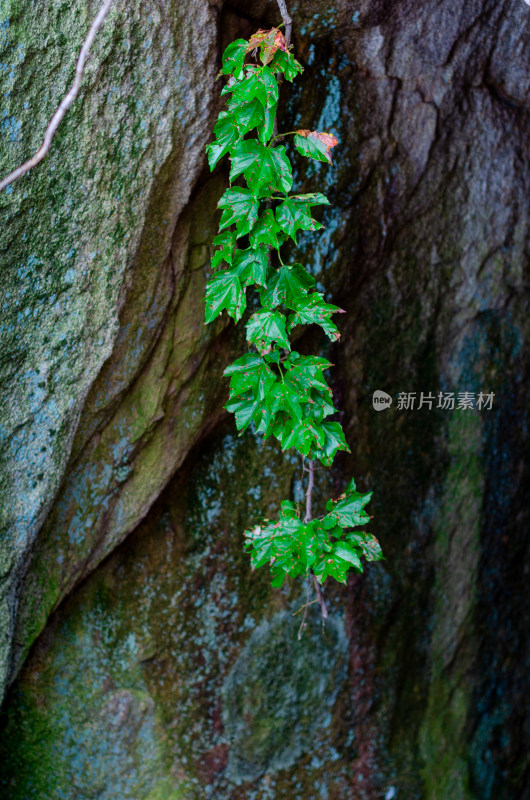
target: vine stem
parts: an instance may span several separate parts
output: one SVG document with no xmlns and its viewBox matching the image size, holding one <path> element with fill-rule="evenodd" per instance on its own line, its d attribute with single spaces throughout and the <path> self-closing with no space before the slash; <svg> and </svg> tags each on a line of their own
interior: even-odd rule
<svg viewBox="0 0 530 800">
<path fill-rule="evenodd" d="M 285 38 L 287 47 L 289 47 L 291 38 L 292 26 L 292 20 L 288 12 L 286 5 L 285 0 L 277 0 L 277 4 L 285 27 Z M 273 125 L 272 140 L 278 137 L 278 131 L 277 118 L 275 117 Z"/>
<path fill-rule="evenodd" d="M 312 493 L 314 486 L 314 472 L 315 470 L 313 461 L 309 461 L 308 471 L 309 475 L 308 484 L 306 492 L 306 510 L 304 520 L 304 525 L 311 521 L 312 517 Z"/>
<path fill-rule="evenodd" d="M 292 20 L 288 12 L 286 5 L 285 0 L 277 0 L 278 5 L 282 19 L 285 25 L 285 38 L 288 47 L 290 45 L 292 28 Z"/>
<path fill-rule="evenodd" d="M 299 628 L 297 636 L 298 640 L 301 640 L 307 614 L 308 608 L 310 604 L 309 598 L 310 590 L 310 580 L 308 577 L 306 600 L 303 617 Z"/>
<path fill-rule="evenodd" d="M 296 131 L 291 131 L 283 133 L 280 133 L 271 138 L 267 146 L 267 147 L 271 147 L 272 142 L 278 139 L 286 137 L 290 135 L 294 135 L 298 133 L 298 131 L 294 130 Z"/>
<path fill-rule="evenodd" d="M 315 466 L 314 461 L 309 461 L 307 469 L 304 460 L 303 470 L 309 473 L 308 483 L 306 491 L 306 507 L 304 519 L 304 525 L 312 520 L 312 494 L 314 487 L 314 482 Z M 321 587 L 316 577 L 310 569 L 310 573 L 313 578 L 314 585 L 320 607 L 323 624 L 328 617 L 328 611 L 322 591 Z M 306 616 L 309 603 L 309 587 L 310 583 L 308 583 L 308 592 L 304 616 L 298 634 L 300 640 Z"/>
<path fill-rule="evenodd" d="M 71 87 L 52 117 L 45 132 L 44 138 L 40 148 L 33 156 L 0 181 L 0 191 L 41 162 L 47 154 L 54 136 L 67 110 L 71 106 L 78 94 L 82 79 L 88 54 L 97 33 L 104 21 L 114 0 L 105 0 L 93 22 L 83 43 L 77 60 L 74 80 Z"/>
</svg>

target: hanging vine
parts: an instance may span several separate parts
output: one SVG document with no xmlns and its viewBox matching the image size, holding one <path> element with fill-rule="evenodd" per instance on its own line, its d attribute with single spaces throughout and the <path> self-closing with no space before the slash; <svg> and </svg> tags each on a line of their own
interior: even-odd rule
<svg viewBox="0 0 530 800">
<path fill-rule="evenodd" d="M 292 448 L 302 455 L 307 479 L 305 510 L 289 500 L 283 500 L 277 522 L 268 521 L 244 533 L 253 568 L 269 565 L 275 587 L 281 586 L 286 576 L 306 576 L 314 584 L 324 619 L 328 614 L 320 586 L 330 577 L 344 583 L 350 570 L 363 571 L 362 557 L 372 562 L 383 557 L 376 538 L 361 529 L 371 519 L 365 510 L 372 493 L 359 493 L 352 478 L 340 499 L 327 501 L 325 514 L 313 517 L 312 502 L 316 461 L 330 467 L 338 450 L 350 452 L 340 423 L 331 418 L 337 411 L 324 373 L 332 364 L 319 356 L 303 355 L 292 349 L 290 337 L 296 327 L 317 324 L 332 342 L 341 338 L 333 316 L 343 310 L 325 301 L 324 295 L 315 289 L 315 279 L 301 263 L 284 263 L 281 247 L 290 239 L 296 244 L 298 231 L 316 231 L 324 226 L 312 217 L 312 208 L 330 204 L 322 193 L 294 194 L 292 168 L 283 141 L 292 136 L 296 150 L 304 157 L 331 164 L 331 151 L 339 142 L 331 133 L 305 130 L 277 134 L 276 119 L 280 80 L 293 81 L 302 70 L 289 44 L 291 22 L 283 2 L 280 7 L 286 28 L 286 35 L 278 28 L 257 31 L 249 40 L 237 39 L 223 53 L 221 73 L 229 78 L 221 94 L 227 98 L 214 129 L 215 139 L 206 149 L 211 170 L 227 155 L 230 161 L 230 185 L 218 202 L 221 218 L 211 265 L 213 272 L 206 289 L 206 323 L 225 312 L 239 323 L 247 307 L 247 292 L 252 286 L 261 304 L 246 321 L 246 334 L 249 350 L 223 372 L 230 378 L 230 397 L 226 409 L 233 413 L 240 436 L 252 423 L 256 433 L 277 438 L 283 450 Z"/>
</svg>

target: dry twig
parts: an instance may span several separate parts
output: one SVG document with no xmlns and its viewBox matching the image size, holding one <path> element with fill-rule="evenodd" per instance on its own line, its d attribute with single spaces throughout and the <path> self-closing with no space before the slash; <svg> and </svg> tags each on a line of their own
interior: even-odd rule
<svg viewBox="0 0 530 800">
<path fill-rule="evenodd" d="M 0 182 L 0 192 L 16 179 L 20 177 L 42 161 L 47 154 L 53 138 L 66 112 L 77 96 L 81 83 L 88 54 L 97 33 L 104 21 L 114 0 L 105 0 L 92 24 L 83 44 L 77 60 L 74 80 L 70 89 L 63 99 L 50 121 L 46 130 L 42 144 L 38 151 L 28 160 L 12 172 Z"/>
</svg>

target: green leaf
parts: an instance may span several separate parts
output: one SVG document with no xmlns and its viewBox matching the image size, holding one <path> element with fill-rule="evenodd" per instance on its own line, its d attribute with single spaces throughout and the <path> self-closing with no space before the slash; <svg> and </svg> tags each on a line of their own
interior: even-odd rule
<svg viewBox="0 0 530 800">
<path fill-rule="evenodd" d="M 268 250 L 264 247 L 252 247 L 245 250 L 236 250 L 233 260 L 233 266 L 243 286 L 248 286 L 252 284 L 256 284 L 262 286 L 266 286 L 266 278 L 268 263 Z"/>
<path fill-rule="evenodd" d="M 280 423 L 273 433 L 279 440 L 283 450 L 291 448 L 297 449 L 301 454 L 307 457 L 315 446 L 320 446 L 323 442 L 323 436 L 320 428 L 309 421 L 305 419 L 299 422 L 295 420 L 289 419 L 285 422 Z"/>
<path fill-rule="evenodd" d="M 246 429 L 254 417 L 260 406 L 260 402 L 252 398 L 245 398 L 227 403 L 224 408 L 235 415 L 236 426 L 241 435 Z"/>
<path fill-rule="evenodd" d="M 266 362 L 259 356 L 251 353 L 248 353 L 238 359 L 226 368 L 223 373 L 224 376 L 228 376 L 242 374 L 256 369 Z"/>
<path fill-rule="evenodd" d="M 276 111 L 276 104 L 268 105 L 263 108 L 263 125 L 258 128 L 258 136 L 261 142 L 265 144 L 270 140 L 273 134 Z"/>
<path fill-rule="evenodd" d="M 295 387 L 311 387 L 320 390 L 329 391 L 329 387 L 324 378 L 323 374 L 323 370 L 330 366 L 330 362 L 323 358 L 312 356 L 301 356 L 294 351 L 287 358 L 284 365 L 286 370 L 285 375 L 285 381 L 292 384 Z"/>
<path fill-rule="evenodd" d="M 225 49 L 222 60 L 222 67 L 221 72 L 226 75 L 232 74 L 237 78 L 241 74 L 247 50 L 248 41 L 242 39 L 238 39 L 233 42 Z"/>
<path fill-rule="evenodd" d="M 347 486 L 345 490 L 345 494 L 347 495 L 357 491 L 356 483 L 353 476 L 347 485 Z"/>
<path fill-rule="evenodd" d="M 319 583 L 323 584 L 327 576 L 333 577 L 337 581 L 345 584 L 347 581 L 347 573 L 349 569 L 348 563 L 341 559 L 327 558 L 313 567 L 313 571 L 319 582 Z"/>
<path fill-rule="evenodd" d="M 311 398 L 307 392 L 301 392 L 283 382 L 277 381 L 269 390 L 267 394 L 267 405 L 272 415 L 276 415 L 279 411 L 284 412 L 292 419 L 301 422 L 303 418 L 303 413 L 302 406 Z"/>
<path fill-rule="evenodd" d="M 255 345 L 261 350 L 270 349 L 272 342 L 277 342 L 283 347 L 290 350 L 290 345 L 285 328 L 286 321 L 284 316 L 280 312 L 261 311 L 253 314 L 247 324 L 247 340 Z"/>
<path fill-rule="evenodd" d="M 314 388 L 311 392 L 311 404 L 308 413 L 316 423 L 320 424 L 326 417 L 337 412 L 337 409 L 334 407 L 332 397 L 331 390 L 323 391 L 316 391 Z"/>
<path fill-rule="evenodd" d="M 283 500 L 281 503 L 280 519 L 288 519 L 299 518 L 299 513 L 296 505 L 294 502 L 287 500 Z"/>
<path fill-rule="evenodd" d="M 263 125 L 264 115 L 263 105 L 256 99 L 254 99 L 249 102 L 244 104 L 237 109 L 237 113 L 230 114 L 233 119 L 236 126 L 241 137 L 250 131 Z"/>
<path fill-rule="evenodd" d="M 237 82 L 231 86 L 225 87 L 227 91 L 232 93 L 232 97 L 228 103 L 228 109 L 235 112 L 241 105 L 253 101 L 256 97 L 264 108 L 276 106 L 278 101 L 278 85 L 273 73 L 266 65 L 262 67 L 255 69 L 243 81 Z"/>
<path fill-rule="evenodd" d="M 206 322 L 209 323 L 225 309 L 227 310 L 228 314 L 234 318 L 236 322 L 240 319 L 246 307 L 246 299 L 245 294 L 238 277 L 233 271 L 217 272 L 208 282 L 206 288 L 206 310 L 205 314 Z"/>
<path fill-rule="evenodd" d="M 231 150 L 232 165 L 230 175 L 231 182 L 243 173 L 250 188 L 255 196 L 268 195 L 275 191 L 289 192 L 292 187 L 292 172 L 291 165 L 285 153 L 285 147 L 267 148 L 260 142 L 256 140 L 244 140 Z"/>
<path fill-rule="evenodd" d="M 305 565 L 306 569 L 310 569 L 321 553 L 321 546 L 317 532 L 318 523 L 316 520 L 305 525 L 301 532 L 301 549 L 300 556 L 303 564 Z"/>
<path fill-rule="evenodd" d="M 266 291 L 261 293 L 262 304 L 268 308 L 274 308 L 283 302 L 288 308 L 296 309 L 306 295 L 308 290 L 314 285 L 315 280 L 302 265 L 298 264 L 291 265 L 283 265 L 276 271 L 268 282 Z"/>
<path fill-rule="evenodd" d="M 264 400 L 266 396 L 270 394 L 273 386 L 278 380 L 269 366 L 260 356 L 248 353 L 244 356 L 225 369 L 223 374 L 230 377 L 230 393 L 231 399 L 241 395 L 246 395 L 251 391 L 254 398 L 258 400 Z"/>
<path fill-rule="evenodd" d="M 240 139 L 240 134 L 233 115 L 226 112 L 221 112 L 219 116 L 219 120 L 213 129 L 217 139 L 206 147 L 209 165 L 211 172 L 218 162 L 235 144 Z"/>
<path fill-rule="evenodd" d="M 278 103 L 279 95 L 278 84 L 274 74 L 268 66 L 263 66 L 258 72 L 258 84 L 259 88 L 256 92 L 256 95 L 264 107 L 270 106 L 274 106 Z"/>
<path fill-rule="evenodd" d="M 238 236 L 242 236 L 248 233 L 257 221 L 259 208 L 259 202 L 249 189 L 243 188 L 230 188 L 225 191 L 218 204 L 218 208 L 224 209 L 221 219 L 220 226 L 220 231 L 232 224 L 236 224 L 236 231 Z"/>
<path fill-rule="evenodd" d="M 240 396 L 230 400 L 225 406 L 228 411 L 235 414 L 236 424 L 241 436 L 252 420 L 255 424 L 258 432 L 262 432 L 263 427 L 268 427 L 270 420 L 270 413 L 264 403 L 262 398 L 248 394 L 245 396 Z"/>
<path fill-rule="evenodd" d="M 372 492 L 361 494 L 354 492 L 344 499 L 339 501 L 334 507 L 330 515 L 339 521 L 343 527 L 348 526 L 353 527 L 356 525 L 366 524 L 370 518 L 368 514 L 363 510 L 365 505 L 369 502 L 372 496 Z"/>
<path fill-rule="evenodd" d="M 265 147 L 261 143 L 254 139 L 241 141 L 233 150 L 230 156 L 231 163 L 230 176 L 230 181 L 234 181 L 239 176 L 252 166 L 259 160 Z"/>
<path fill-rule="evenodd" d="M 253 247 L 261 244 L 266 245 L 279 249 L 278 233 L 280 229 L 275 220 L 274 214 L 271 209 L 267 209 L 260 216 L 256 224 L 250 232 L 250 241 Z"/>
<path fill-rule="evenodd" d="M 274 105 L 268 105 L 264 107 L 258 99 L 254 99 L 238 107 L 234 113 L 228 115 L 233 119 L 240 138 L 253 129 L 257 129 L 258 135 L 261 142 L 266 143 L 272 136 L 276 106 Z"/>
<path fill-rule="evenodd" d="M 343 543 L 336 543 L 333 549 L 333 554 L 339 557 L 355 566 L 358 571 L 363 572 L 363 567 L 361 561 L 358 554 L 355 550 L 349 547 Z"/>
<path fill-rule="evenodd" d="M 371 562 L 383 559 L 381 547 L 375 536 L 367 533 L 356 533 L 347 535 L 347 540 L 353 545 L 357 546 L 361 551 L 367 561 Z"/>
<path fill-rule="evenodd" d="M 314 453 L 315 457 L 319 459 L 325 466 L 330 466 L 338 450 L 343 450 L 347 452 L 351 452 L 349 447 L 346 442 L 341 425 L 337 422 L 326 420 L 319 426 L 323 434 L 323 441 Z"/>
<path fill-rule="evenodd" d="M 313 205 L 319 205 L 328 203 L 327 198 L 319 193 L 289 197 L 276 208 L 276 219 L 282 230 L 296 242 L 296 238 L 298 230 L 306 230 L 313 231 L 324 227 L 310 216 L 310 210 Z"/>
<path fill-rule="evenodd" d="M 212 256 L 211 263 L 212 269 L 216 269 L 219 265 L 223 261 L 230 265 L 232 264 L 233 252 L 236 240 L 235 231 L 226 231 L 213 238 L 213 244 L 219 247 Z"/>
<path fill-rule="evenodd" d="M 278 49 L 275 54 L 270 66 L 274 72 L 281 72 L 289 82 L 292 82 L 296 75 L 303 72 L 303 67 L 294 57 L 291 53 L 287 53 Z"/>
<path fill-rule="evenodd" d="M 329 205 L 329 200 L 325 195 L 319 192 L 314 193 L 307 193 L 300 195 L 294 195 L 290 198 L 294 204 L 305 207 L 310 208 L 316 205 Z"/>
<path fill-rule="evenodd" d="M 300 558 L 301 550 L 304 545 L 304 534 L 305 528 L 292 505 L 283 501 L 279 521 L 265 526 L 258 526 L 251 530 L 245 532 L 245 549 L 251 550 L 251 561 L 254 568 L 267 562 L 271 562 L 271 571 L 274 577 L 273 586 L 280 586 L 287 574 L 294 576 L 306 571 Z"/>
<path fill-rule="evenodd" d="M 322 293 L 315 292 L 308 296 L 296 297 L 296 313 L 290 317 L 289 324 L 290 329 L 300 324 L 318 324 L 324 331 L 330 340 L 333 341 L 340 339 L 340 334 L 336 326 L 330 319 L 331 315 L 338 313 L 344 313 L 344 310 L 334 305 L 325 303 Z"/>
</svg>

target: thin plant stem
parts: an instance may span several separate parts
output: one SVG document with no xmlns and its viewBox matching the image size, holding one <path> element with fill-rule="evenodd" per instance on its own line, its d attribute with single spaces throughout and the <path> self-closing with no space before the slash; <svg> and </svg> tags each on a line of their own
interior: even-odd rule
<svg viewBox="0 0 530 800">
<path fill-rule="evenodd" d="M 287 47 L 289 47 L 291 41 L 292 25 L 292 20 L 288 12 L 285 0 L 277 0 L 277 2 L 282 19 L 285 26 L 285 38 Z M 275 118 L 273 125 L 273 139 L 277 137 L 278 135 L 277 119 Z"/>
<path fill-rule="evenodd" d="M 78 94 L 82 79 L 88 54 L 97 33 L 104 21 L 114 0 L 105 0 L 91 26 L 83 44 L 77 60 L 74 80 L 71 87 L 52 117 L 45 132 L 44 138 L 40 148 L 33 156 L 0 181 L 0 192 L 15 180 L 23 175 L 43 160 L 47 154 L 55 134 L 67 110 L 71 106 Z"/>
<path fill-rule="evenodd" d="M 312 493 L 314 486 L 314 462 L 309 460 L 309 465 L 308 469 L 309 475 L 308 484 L 306 492 L 306 508 L 304 520 L 304 525 L 311 521 L 312 517 Z"/>
<path fill-rule="evenodd" d="M 288 12 L 285 0 L 277 0 L 277 2 L 283 21 L 285 25 L 285 38 L 288 47 L 291 41 L 292 25 L 292 20 Z"/>
<path fill-rule="evenodd" d="M 320 604 L 321 610 L 321 614 L 323 622 L 328 618 L 328 611 L 327 606 L 325 602 L 321 587 L 316 577 L 313 574 L 313 578 L 318 600 Z"/>
<path fill-rule="evenodd" d="M 308 467 L 305 466 L 305 459 L 303 462 L 303 470 L 309 472 L 308 483 L 306 493 L 306 508 L 304 520 L 304 525 L 311 521 L 312 517 L 312 494 L 314 486 L 315 463 L 309 460 Z M 312 576 L 318 601 L 320 605 L 323 624 L 328 617 L 328 610 L 324 598 L 321 587 L 312 570 L 310 572 Z"/>
<path fill-rule="evenodd" d="M 299 628 L 297 638 L 301 641 L 304 625 L 305 627 L 305 622 L 309 605 L 310 580 L 308 576 L 307 592 L 306 597 L 306 602 L 303 617 Z"/>
</svg>

